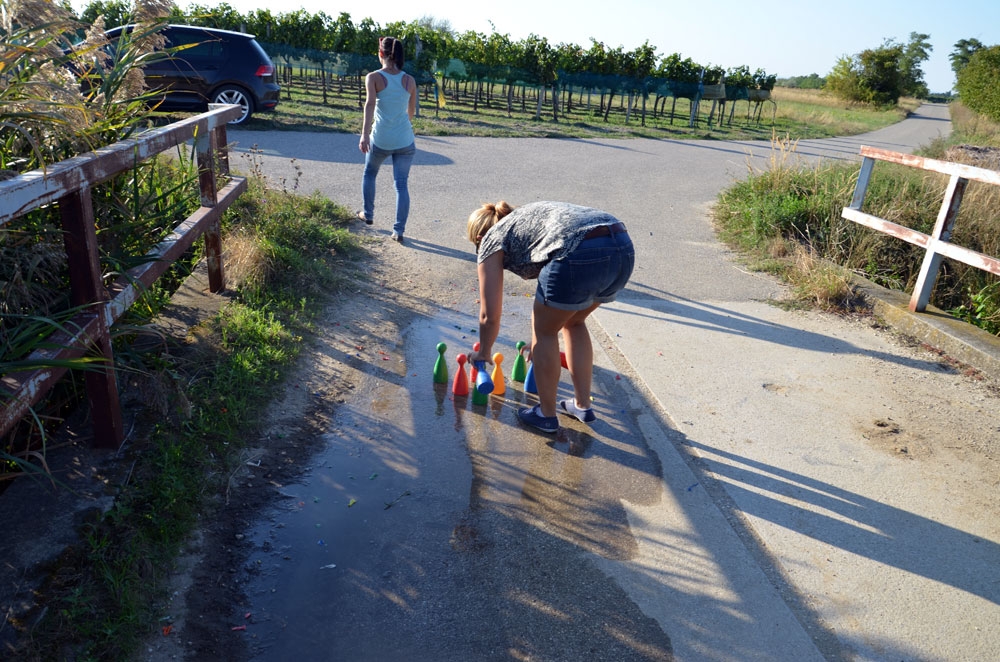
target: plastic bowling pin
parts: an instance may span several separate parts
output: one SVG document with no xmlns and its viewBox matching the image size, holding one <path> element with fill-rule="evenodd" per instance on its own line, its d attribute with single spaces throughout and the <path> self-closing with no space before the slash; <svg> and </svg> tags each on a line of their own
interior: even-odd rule
<svg viewBox="0 0 1000 662">
<path fill-rule="evenodd" d="M 477 373 L 478 373 L 476 365 L 470 361 L 470 383 L 476 384 L 477 379 Z M 475 342 L 473 345 L 473 352 L 478 352 L 481 346 L 479 342 Z"/>
<path fill-rule="evenodd" d="M 437 346 L 438 356 L 435 362 L 433 376 L 434 383 L 448 384 L 448 373 L 444 352 L 446 351 L 447 347 L 444 342 L 440 342 Z"/>
<path fill-rule="evenodd" d="M 492 393 L 496 395 L 503 395 L 505 391 L 504 377 L 502 371 L 501 365 L 504 358 L 502 353 L 497 352 L 493 356 L 494 367 L 493 368 L 491 377 L 493 382 L 493 389 Z"/>
<path fill-rule="evenodd" d="M 472 401 L 473 405 L 485 405 L 489 403 L 490 396 L 488 394 L 480 392 L 477 388 L 471 388 L 472 397 Z"/>
<path fill-rule="evenodd" d="M 476 388 L 480 393 L 487 394 L 493 393 L 494 385 L 493 381 L 485 367 L 485 361 L 476 361 L 475 366 L 477 371 L 476 382 Z"/>
<path fill-rule="evenodd" d="M 528 365 L 527 372 L 524 384 L 524 391 L 527 393 L 537 394 L 537 388 L 534 376 L 533 367 L 533 362 L 529 362 Z"/>
<path fill-rule="evenodd" d="M 452 388 L 453 395 L 466 396 L 469 394 L 469 380 L 464 366 L 467 360 L 467 355 L 459 353 L 456 358 L 459 366 L 454 378 Z"/>
<path fill-rule="evenodd" d="M 510 380 L 523 383 L 525 381 L 527 368 L 526 361 L 524 356 L 523 349 L 526 345 L 525 341 L 519 341 L 516 343 L 517 357 L 515 358 L 511 369 Z"/>
</svg>

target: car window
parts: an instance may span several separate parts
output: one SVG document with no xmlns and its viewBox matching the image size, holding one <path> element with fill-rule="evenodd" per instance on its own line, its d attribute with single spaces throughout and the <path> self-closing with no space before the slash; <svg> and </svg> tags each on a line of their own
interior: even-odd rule
<svg viewBox="0 0 1000 662">
<path fill-rule="evenodd" d="M 219 59 L 225 56 L 225 42 L 208 34 L 204 33 L 181 31 L 171 31 L 166 34 L 168 48 L 184 47 L 174 55 L 186 59 Z"/>
</svg>

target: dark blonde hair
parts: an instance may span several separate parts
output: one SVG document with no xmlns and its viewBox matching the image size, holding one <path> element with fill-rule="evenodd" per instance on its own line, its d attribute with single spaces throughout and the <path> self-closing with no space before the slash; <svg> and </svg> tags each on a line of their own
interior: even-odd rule
<svg viewBox="0 0 1000 662">
<path fill-rule="evenodd" d="M 484 204 L 469 216 L 467 225 L 468 237 L 470 241 L 476 245 L 477 250 L 482 239 L 486 232 L 514 209 L 505 201 L 501 201 L 495 204 L 489 203 Z"/>
<path fill-rule="evenodd" d="M 381 37 L 379 40 L 379 56 L 385 58 L 392 59 L 398 68 L 402 69 L 404 62 L 403 43 L 394 37 Z"/>
</svg>

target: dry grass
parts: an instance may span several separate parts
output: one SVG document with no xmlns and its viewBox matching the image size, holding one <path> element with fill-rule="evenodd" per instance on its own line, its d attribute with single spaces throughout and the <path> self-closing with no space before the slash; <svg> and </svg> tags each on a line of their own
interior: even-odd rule
<svg viewBox="0 0 1000 662">
<path fill-rule="evenodd" d="M 1000 125 L 986 117 L 973 112 L 959 101 L 951 102 L 949 107 L 955 133 L 968 137 L 977 145 L 991 147 L 1000 147 Z"/>
<path fill-rule="evenodd" d="M 840 311 L 851 309 L 857 297 L 845 270 L 821 259 L 810 249 L 803 246 L 795 246 L 795 251 L 792 261 L 793 266 L 788 274 L 797 294 L 800 299 L 808 300 L 823 310 Z"/>
<path fill-rule="evenodd" d="M 273 261 L 263 248 L 258 238 L 247 233 L 241 232 L 234 232 L 226 236 L 225 243 L 226 250 L 225 255 L 226 274 L 230 287 L 234 289 L 256 289 L 265 285 L 274 269 Z"/>
<path fill-rule="evenodd" d="M 772 97 L 776 105 L 775 121 L 787 121 L 792 120 L 806 124 L 830 127 L 832 131 L 831 135 L 852 135 L 878 129 L 886 125 L 886 115 L 893 117 L 893 121 L 900 121 L 921 104 L 920 100 L 908 98 L 900 99 L 898 106 L 890 110 L 872 108 L 845 101 L 825 91 L 778 87 L 773 90 Z M 765 115 L 771 111 L 765 105 Z"/>
<path fill-rule="evenodd" d="M 795 159 L 796 141 L 774 136 L 769 163 L 763 168 L 751 167 L 748 180 L 721 194 L 715 213 L 724 240 L 746 252 L 752 265 L 781 276 L 794 286 L 798 299 L 826 309 L 854 309 L 856 301 L 848 276 L 852 272 L 884 286 L 904 291 L 911 291 L 923 259 L 923 252 L 907 243 L 858 226 L 842 218 L 840 210 L 850 202 L 858 175 L 856 164 L 826 164 L 813 168 L 800 168 Z M 877 164 L 865 201 L 865 212 L 921 232 L 930 233 L 939 214 L 948 182 L 946 176 L 897 165 Z M 993 333 L 1000 332 L 1000 278 L 947 258 L 942 264 L 931 301 L 936 305 Z M 1000 140 L 997 124 L 952 104 L 956 130 L 948 140 L 939 140 L 923 152 L 926 156 L 998 171 L 1000 165 Z M 986 255 L 1000 256 L 1000 187 L 971 180 L 965 194 L 951 241 Z M 789 97 L 814 99 L 813 110 L 827 96 L 819 92 L 783 90 Z"/>
</svg>

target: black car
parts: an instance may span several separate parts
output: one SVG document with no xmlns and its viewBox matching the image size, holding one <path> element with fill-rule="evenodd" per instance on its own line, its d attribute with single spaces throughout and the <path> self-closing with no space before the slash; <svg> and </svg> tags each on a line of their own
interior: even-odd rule
<svg viewBox="0 0 1000 662">
<path fill-rule="evenodd" d="M 205 111 L 209 103 L 239 104 L 243 109 L 243 114 L 231 124 L 243 124 L 256 112 L 273 110 L 279 101 L 280 89 L 272 61 L 252 35 L 231 31 L 194 26 L 170 24 L 162 29 L 171 56 L 148 63 L 143 67 L 147 85 L 152 90 L 164 92 L 158 110 L 191 111 Z M 131 30 L 133 26 L 122 26 L 105 32 L 112 45 L 124 30 Z"/>
</svg>

